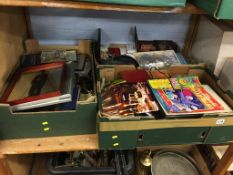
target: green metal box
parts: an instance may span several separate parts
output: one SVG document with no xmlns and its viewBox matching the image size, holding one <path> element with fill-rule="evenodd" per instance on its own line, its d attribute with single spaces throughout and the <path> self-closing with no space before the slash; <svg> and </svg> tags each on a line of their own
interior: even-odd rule
<svg viewBox="0 0 233 175">
<path fill-rule="evenodd" d="M 139 147 L 161 145 L 190 144 L 221 143 L 233 140 L 232 134 L 228 131 L 233 130 L 233 112 L 227 113 L 206 114 L 198 118 L 163 119 L 130 119 L 122 120 L 112 119 L 110 120 L 101 114 L 101 101 L 100 88 L 97 89 L 98 93 L 99 110 L 100 109 L 98 120 L 99 139 L 100 149 L 132 149 Z M 233 101 L 230 95 L 222 91 L 222 89 L 216 84 L 217 80 L 203 67 L 199 65 L 194 66 L 186 65 L 181 66 L 175 66 L 163 71 L 172 75 L 198 75 L 203 84 L 209 84 L 228 104 L 232 109 L 233 105 Z M 100 87 L 100 83 L 101 77 L 105 77 L 107 79 L 117 79 L 119 71 L 126 70 L 135 69 L 134 67 L 125 65 L 117 66 L 99 67 L 98 72 L 99 70 L 97 85 Z"/>
<path fill-rule="evenodd" d="M 204 9 L 205 10 L 211 15 L 215 17 L 217 19 L 233 19 L 233 4 L 232 0 L 191 0 L 192 3 L 197 6 Z"/>
<path fill-rule="evenodd" d="M 91 2 L 104 3 L 121 4 L 133 5 L 144 6 L 159 6 L 176 7 L 184 7 L 186 3 L 186 0 L 133 0 L 135 1 L 129 0 L 81 0 L 79 1 Z"/>
</svg>

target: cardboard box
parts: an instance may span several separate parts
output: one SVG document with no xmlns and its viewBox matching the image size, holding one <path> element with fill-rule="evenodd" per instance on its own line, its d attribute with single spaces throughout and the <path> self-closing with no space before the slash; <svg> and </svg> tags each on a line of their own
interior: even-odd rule
<svg viewBox="0 0 233 175">
<path fill-rule="evenodd" d="M 96 94 L 91 97 L 91 100 L 83 101 L 78 101 L 78 106 L 77 104 L 76 110 L 67 111 L 35 112 L 27 112 L 13 113 L 10 108 L 9 104 L 0 104 L 0 139 L 10 139 L 42 137 L 57 136 L 75 135 L 88 134 L 96 134 L 96 123 L 97 103 L 95 82 L 95 78 L 93 80 L 94 85 L 93 90 Z M 40 46 L 37 44 L 31 45 L 30 42 L 37 43 L 33 41 L 27 41 L 26 46 L 27 51 L 32 52 L 38 50 L 64 49 L 78 49 L 82 53 L 89 52 L 82 46 L 88 44 L 88 41 L 81 41 L 79 46 L 72 47 L 68 46 Z M 92 63 L 92 76 L 95 77 L 95 72 L 93 64 Z M 93 63 L 93 59 L 91 56 L 92 62 Z M 29 49 L 27 46 L 30 46 Z"/>
<path fill-rule="evenodd" d="M 137 117 L 123 120 L 109 119 L 103 116 L 100 110 L 98 120 L 99 120 L 99 138 L 100 148 L 105 149 L 133 149 L 138 147 L 162 145 L 189 144 L 201 144 L 215 142 L 226 142 L 233 139 L 231 132 L 233 131 L 233 112 L 225 113 L 205 114 L 198 118 L 163 119 L 146 118 L 148 119 Z M 203 84 L 208 84 L 218 93 L 231 108 L 233 107 L 233 101 L 230 95 L 223 92 L 221 88 L 217 85 L 215 77 L 201 65 L 185 65 L 181 66 L 172 67 L 168 69 L 160 70 L 171 75 L 197 75 Z M 114 78 L 115 80 L 118 76 L 119 69 L 127 69 L 127 66 L 112 66 L 114 67 L 102 68 L 99 69 L 99 78 L 103 77 L 107 74 L 109 79 Z M 98 100 L 100 109 L 101 109 L 101 96 L 100 88 L 98 88 Z M 162 78 L 160 73 L 156 71 L 151 73 L 156 77 L 156 75 Z M 215 133 L 218 129 L 218 135 L 216 136 L 211 133 Z M 108 76 L 110 71 L 113 76 Z M 97 84 L 101 84 L 99 79 Z M 217 122 L 221 120 L 225 122 Z M 133 69 L 131 66 L 128 69 Z M 227 132 L 224 131 L 227 127 Z"/>
</svg>

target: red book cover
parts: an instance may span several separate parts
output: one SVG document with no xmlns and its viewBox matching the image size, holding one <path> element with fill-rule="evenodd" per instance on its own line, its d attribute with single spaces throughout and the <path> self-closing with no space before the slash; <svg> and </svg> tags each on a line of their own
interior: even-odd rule
<svg viewBox="0 0 233 175">
<path fill-rule="evenodd" d="M 57 63 L 52 63 L 35 66 L 24 68 L 17 71 L 14 75 L 12 79 L 7 87 L 0 100 L 3 103 L 7 103 L 11 105 L 15 105 L 29 102 L 48 98 L 53 97 L 60 96 L 61 94 L 62 80 L 64 68 L 64 62 L 55 62 Z"/>
<path fill-rule="evenodd" d="M 130 83 L 145 82 L 150 78 L 148 74 L 145 70 L 130 70 L 128 71 L 124 71 L 120 72 L 120 75 L 122 79 L 126 80 L 126 82 Z"/>
</svg>

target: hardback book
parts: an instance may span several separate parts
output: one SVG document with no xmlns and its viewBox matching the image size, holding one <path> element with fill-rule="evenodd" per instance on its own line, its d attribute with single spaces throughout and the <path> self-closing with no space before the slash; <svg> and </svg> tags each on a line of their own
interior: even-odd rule
<svg viewBox="0 0 233 175">
<path fill-rule="evenodd" d="M 72 95 L 72 85 L 73 81 L 72 74 L 72 63 L 56 62 L 58 63 L 52 63 L 35 66 L 28 67 L 18 70 L 14 75 L 12 79 L 9 83 L 8 86 L 0 99 L 2 103 L 10 104 L 12 111 L 19 111 L 38 108 L 71 101 Z"/>
<path fill-rule="evenodd" d="M 103 102 L 102 103 L 102 111 L 105 115 L 110 116 L 119 115 L 123 116 L 127 116 L 132 115 L 145 113 L 158 111 L 159 110 L 158 106 L 156 102 L 153 98 L 152 95 L 145 82 L 140 82 L 136 83 L 123 83 L 108 87 L 103 90 L 102 95 Z"/>
<path fill-rule="evenodd" d="M 148 83 L 152 90 L 155 97 L 163 109 L 167 116 L 171 116 L 191 114 L 202 114 L 207 113 L 224 112 L 228 112 L 232 110 L 229 107 L 210 87 L 206 85 L 201 85 L 201 84 L 197 76 L 190 76 L 186 77 L 179 77 L 167 79 L 149 80 Z M 159 81 L 164 82 L 160 87 L 158 84 Z"/>
</svg>

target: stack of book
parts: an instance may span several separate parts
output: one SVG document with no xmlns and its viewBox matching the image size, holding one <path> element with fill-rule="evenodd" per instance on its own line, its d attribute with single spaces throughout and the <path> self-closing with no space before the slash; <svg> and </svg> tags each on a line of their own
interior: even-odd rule
<svg viewBox="0 0 233 175">
<path fill-rule="evenodd" d="M 66 51 L 56 50 L 50 51 L 43 51 L 39 53 L 35 54 L 29 54 L 21 56 L 21 64 L 17 71 L 12 76 L 0 99 L 0 103 L 5 103 L 10 105 L 13 112 L 33 110 L 71 110 L 76 108 L 77 102 L 79 95 L 81 87 L 74 81 L 75 77 L 74 77 L 76 69 L 80 67 L 79 77 L 88 76 L 91 68 L 88 64 L 84 64 L 88 66 L 82 66 L 84 65 L 83 61 L 76 61 L 79 60 L 84 60 L 82 59 L 77 59 L 78 56 L 75 50 Z"/>
<path fill-rule="evenodd" d="M 180 116 L 185 116 L 195 114 L 215 113 L 218 112 L 228 112 L 232 111 L 230 107 L 224 102 L 210 86 L 201 84 L 198 77 L 194 76 L 181 77 L 177 77 L 164 79 L 158 79 L 148 80 L 148 83 L 155 97 L 159 103 L 165 113 L 167 117 Z"/>
<path fill-rule="evenodd" d="M 232 110 L 211 87 L 200 83 L 198 76 L 177 76 L 172 78 L 158 79 L 150 79 L 149 76 L 145 76 L 145 70 L 135 70 L 131 71 L 125 71 L 120 73 L 122 80 L 115 84 L 112 84 L 102 90 L 102 111 L 105 116 L 109 118 L 119 118 L 123 119 L 129 116 L 144 116 L 144 114 L 152 114 L 147 116 L 159 117 L 160 118 L 164 116 L 160 111 L 164 111 L 165 117 L 188 117 L 199 116 L 205 114 L 217 113 L 232 112 Z"/>
</svg>

